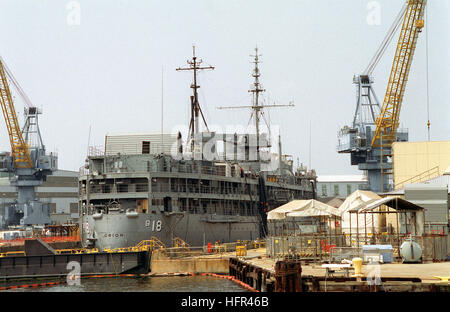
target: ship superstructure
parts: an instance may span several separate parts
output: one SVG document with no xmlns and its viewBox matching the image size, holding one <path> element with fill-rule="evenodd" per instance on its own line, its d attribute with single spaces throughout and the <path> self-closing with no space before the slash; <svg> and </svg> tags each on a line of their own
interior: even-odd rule
<svg viewBox="0 0 450 312">
<path fill-rule="evenodd" d="M 252 240 L 264 237 L 267 232 L 266 216 L 268 211 L 294 199 L 315 199 L 316 179 L 314 171 L 307 172 L 303 167 L 294 170 L 292 159 L 281 153 L 281 143 L 278 144 L 278 156 L 270 152 L 270 140 L 265 133 L 256 133 L 233 134 L 209 132 L 205 120 L 206 131 L 199 131 L 199 112 L 203 117 L 197 95 L 197 69 L 213 69 L 213 67 L 200 67 L 201 60 L 197 60 L 194 49 L 192 61 L 187 61 L 194 74 L 193 94 L 190 98 L 191 106 L 191 121 L 187 141 L 183 142 L 181 133 L 170 135 L 172 146 L 167 148 L 167 138 L 165 147 L 159 149 L 153 147 L 162 143 L 160 134 L 138 136 L 141 141 L 134 144 L 137 148 L 131 153 L 113 153 L 114 148 L 105 147 L 109 152 L 102 155 L 89 156 L 84 173 L 79 180 L 82 239 L 84 245 L 101 249 L 133 246 L 143 240 L 156 237 L 167 246 L 172 246 L 174 238 L 180 238 L 192 246 L 201 246 L 211 242 L 230 242 L 238 240 Z M 218 153 L 216 146 L 221 140 L 224 153 Z M 260 75 L 255 62 L 256 82 Z M 264 107 L 253 103 L 259 111 Z M 115 141 L 111 136 L 106 143 Z"/>
</svg>

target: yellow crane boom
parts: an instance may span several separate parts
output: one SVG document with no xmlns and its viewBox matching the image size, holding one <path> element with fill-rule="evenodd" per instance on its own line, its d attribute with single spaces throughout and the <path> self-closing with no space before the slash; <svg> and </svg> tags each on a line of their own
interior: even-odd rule
<svg viewBox="0 0 450 312">
<path fill-rule="evenodd" d="M 6 76 L 5 67 L 2 59 L 0 57 L 0 103 L 9 135 L 11 150 L 14 161 L 14 166 L 17 168 L 33 168 L 33 163 L 31 157 L 29 146 L 25 142 L 20 128 L 11 93 L 8 84 Z"/>
<path fill-rule="evenodd" d="M 397 46 L 383 103 L 380 114 L 376 120 L 376 126 L 375 133 L 372 139 L 371 147 L 385 147 L 390 148 L 392 144 L 396 139 L 399 122 L 399 116 L 403 97 L 410 68 L 418 36 L 424 25 L 423 16 L 427 0 L 407 0 L 407 7 L 402 26 Z"/>
</svg>

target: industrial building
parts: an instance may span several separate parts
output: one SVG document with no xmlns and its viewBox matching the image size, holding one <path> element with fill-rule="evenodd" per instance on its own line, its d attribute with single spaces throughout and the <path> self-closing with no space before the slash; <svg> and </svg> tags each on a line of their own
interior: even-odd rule
<svg viewBox="0 0 450 312">
<path fill-rule="evenodd" d="M 355 191 L 358 190 L 363 190 L 367 189 L 367 180 L 366 176 L 362 175 L 318 175 L 317 182 L 317 196 L 320 201 L 325 202 L 334 198 L 339 198 L 344 199 Z"/>
<path fill-rule="evenodd" d="M 50 212 L 50 216 L 52 224 L 76 223 L 79 217 L 78 204 L 78 172 L 63 170 L 55 170 L 42 185 L 37 187 L 36 194 L 38 199 L 45 203 L 49 203 Z M 4 207 L 16 201 L 17 197 L 17 187 L 11 185 L 8 176 L 0 177 L 0 219 L 3 223 Z"/>
<path fill-rule="evenodd" d="M 393 155 L 392 159 L 393 165 L 393 180 L 395 189 L 402 189 L 406 183 L 416 183 L 426 181 L 444 174 L 450 167 L 450 141 L 426 141 L 424 142 L 393 142 Z"/>
<path fill-rule="evenodd" d="M 448 226 L 450 223 L 450 168 L 448 168 L 443 175 L 419 183 L 409 184 L 405 184 L 404 188 L 392 191 L 382 195 L 395 196 L 400 197 L 415 203 L 425 208 L 425 230 L 431 231 L 443 228 L 445 233 L 448 233 Z"/>
</svg>

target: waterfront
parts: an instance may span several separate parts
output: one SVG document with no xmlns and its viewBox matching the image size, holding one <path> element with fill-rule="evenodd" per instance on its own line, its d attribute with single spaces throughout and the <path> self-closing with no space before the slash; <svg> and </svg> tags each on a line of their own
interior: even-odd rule
<svg viewBox="0 0 450 312">
<path fill-rule="evenodd" d="M 229 280 L 206 276 L 173 276 L 169 277 L 123 277 L 101 278 L 83 278 L 80 285 L 73 285 L 63 284 L 50 287 L 34 288 L 22 288 L 11 290 L 13 292 L 248 292 L 247 290 Z"/>
</svg>

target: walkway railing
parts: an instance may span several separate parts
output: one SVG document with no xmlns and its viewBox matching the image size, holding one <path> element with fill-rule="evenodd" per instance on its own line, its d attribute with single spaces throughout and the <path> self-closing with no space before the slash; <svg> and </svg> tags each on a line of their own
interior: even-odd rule
<svg viewBox="0 0 450 312">
<path fill-rule="evenodd" d="M 410 183 L 419 183 L 436 177 L 439 176 L 439 166 L 436 166 L 416 175 L 401 182 L 397 183 L 395 183 L 395 189 L 399 189 L 403 188 L 405 184 Z"/>
</svg>

